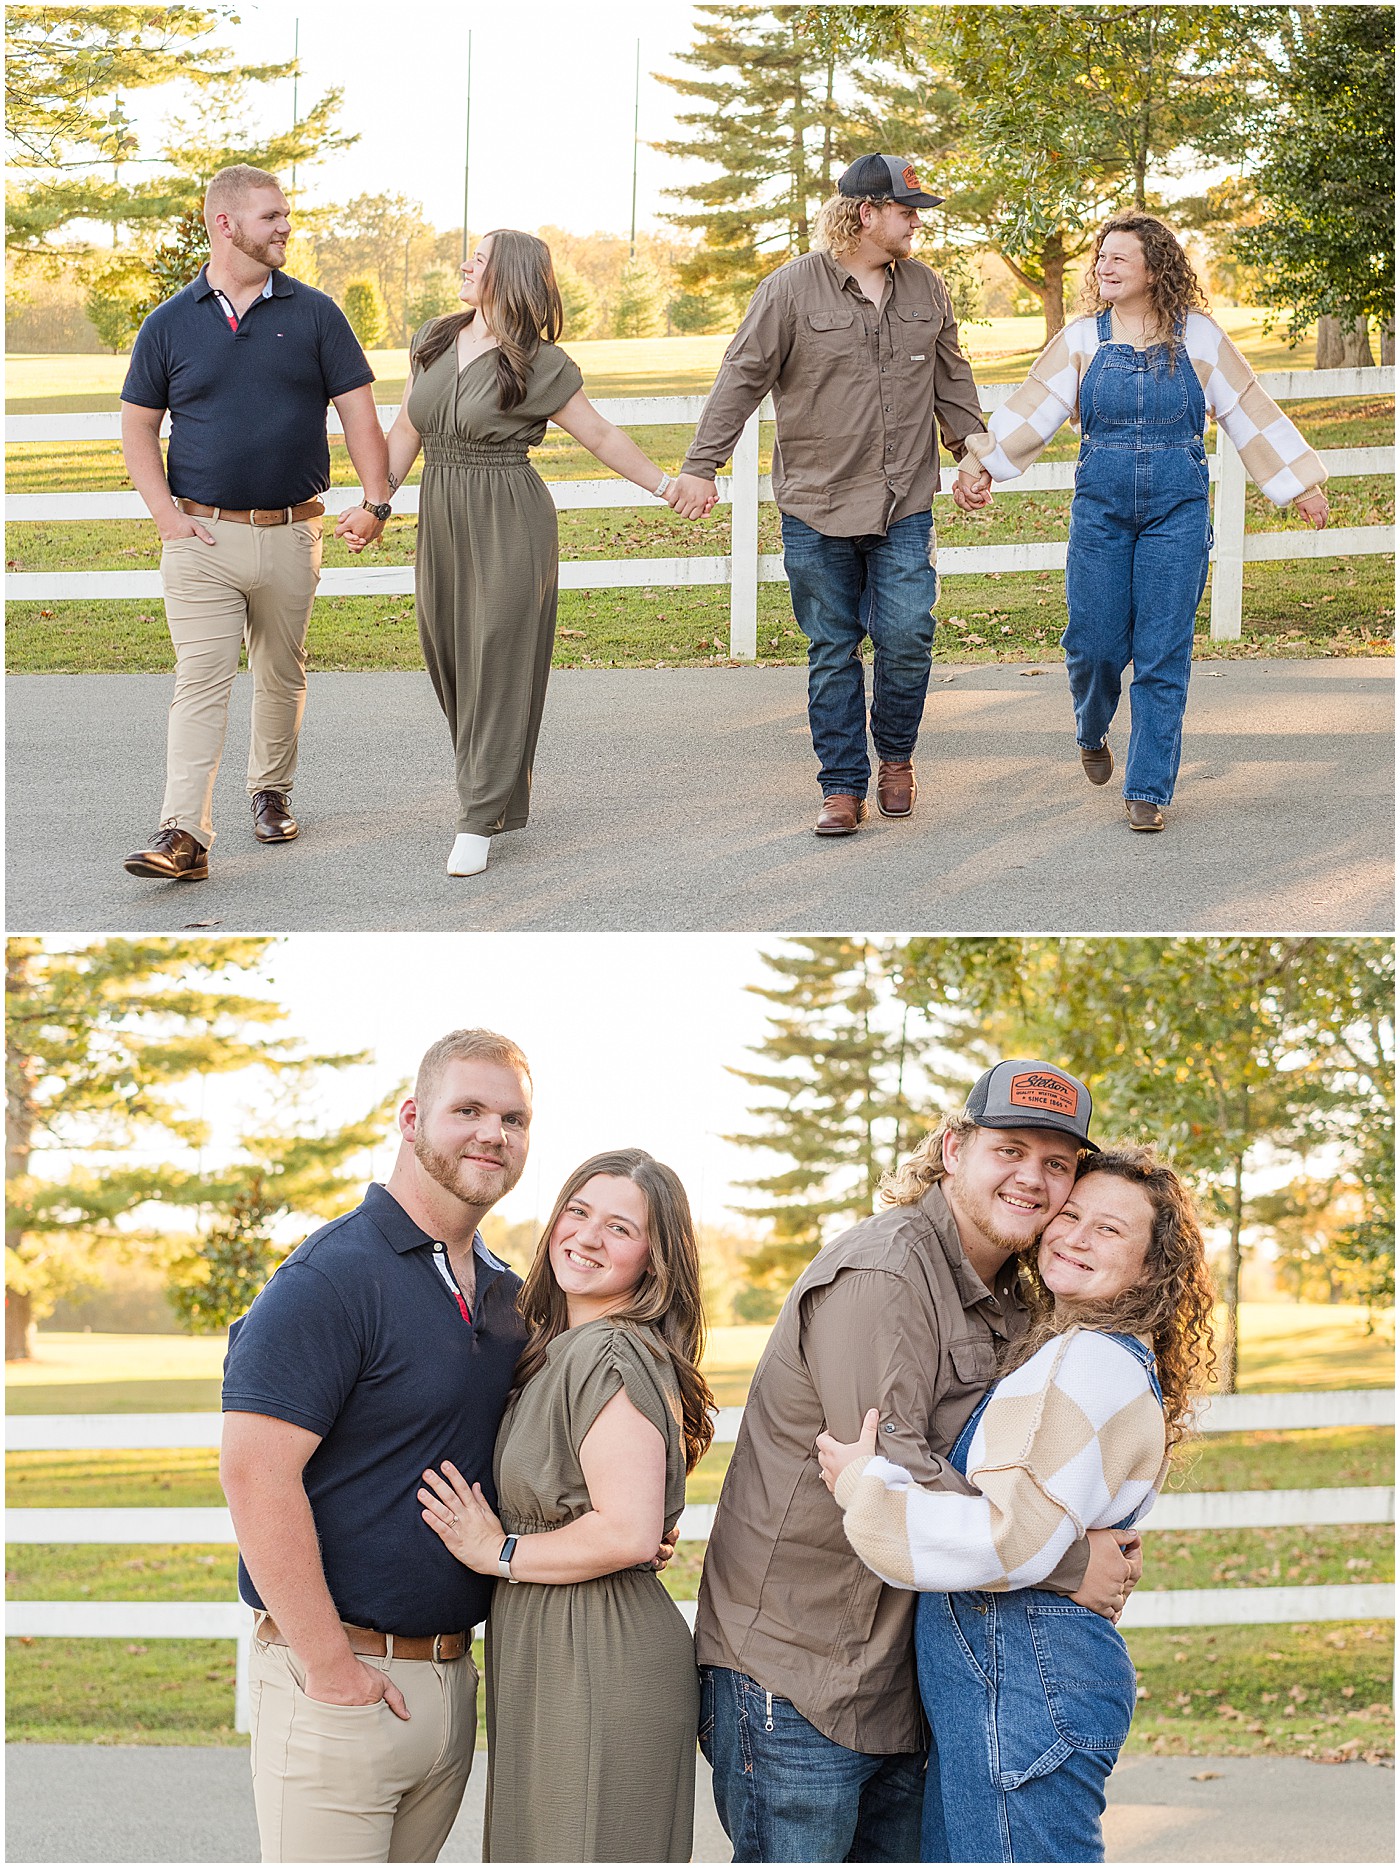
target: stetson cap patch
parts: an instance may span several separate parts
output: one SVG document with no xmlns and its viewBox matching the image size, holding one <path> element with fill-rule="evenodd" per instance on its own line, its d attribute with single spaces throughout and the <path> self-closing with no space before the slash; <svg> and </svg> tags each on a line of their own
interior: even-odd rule
<svg viewBox="0 0 1400 1868">
<path fill-rule="evenodd" d="M 1077 1114 L 1079 1099 L 1078 1092 L 1066 1079 L 1048 1073 L 1030 1072 L 1013 1076 L 1009 1087 L 1008 1100 L 1012 1106 L 1047 1110 L 1070 1116 Z"/>
</svg>

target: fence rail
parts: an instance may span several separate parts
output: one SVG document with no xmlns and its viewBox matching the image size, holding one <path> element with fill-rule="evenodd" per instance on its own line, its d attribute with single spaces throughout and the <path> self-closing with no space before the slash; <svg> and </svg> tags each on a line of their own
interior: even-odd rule
<svg viewBox="0 0 1400 1868">
<path fill-rule="evenodd" d="M 43 1451 L 218 1447 L 222 1415 L 213 1411 L 194 1412 L 13 1415 L 5 1416 L 5 1451 Z M 1348 1391 L 1297 1391 L 1219 1396 L 1205 1401 L 1195 1423 L 1203 1433 L 1394 1425 L 1395 1391 L 1380 1388 Z M 735 1441 L 743 1410 L 737 1406 L 717 1409 L 715 1442 L 721 1444 Z"/>
<path fill-rule="evenodd" d="M 749 420 L 735 448 L 730 475 L 719 479 L 720 499 L 731 507 L 731 551 L 726 556 L 569 560 L 559 567 L 562 589 L 730 587 L 730 657 L 749 660 L 757 654 L 757 592 L 759 583 L 785 581 L 782 557 L 758 552 L 758 505 L 772 499 L 771 477 L 759 474 L 759 424 L 773 415 L 771 398 Z M 1219 427 L 1210 472 L 1215 492 L 1211 635 L 1232 640 L 1241 634 L 1244 563 L 1393 553 L 1393 526 L 1345 527 L 1316 532 L 1246 533 L 1245 522 L 1246 475 L 1237 452 Z M 160 573 L 137 571 L 59 572 L 7 573 L 8 600 L 160 599 Z M 86 493 L 9 495 L 4 506 L 8 521 L 65 523 L 145 517 L 145 508 L 137 494 L 113 489 Z M 941 577 L 1063 569 L 1067 546 L 1062 543 L 961 546 L 939 552 Z M 1276 400 L 1394 393 L 1394 369 L 1268 372 L 1259 379 Z M 6 417 L 7 443 L 113 440 L 121 433 L 119 412 Z M 619 426 L 638 427 L 694 423 L 705 402 L 700 396 L 599 399 L 598 408 Z M 658 502 L 619 479 L 548 482 L 555 507 L 561 510 L 654 507 Z M 318 593 L 326 597 L 412 594 L 413 567 L 357 566 L 323 572 Z M 1332 475 L 1392 474 L 1396 463 L 1393 447 L 1323 449 L 1320 456 Z M 1072 487 L 1073 462 L 1040 464 L 1000 490 L 1002 496 Z M 325 497 L 328 512 L 359 503 L 360 488 L 333 488 Z M 992 385 L 979 389 L 983 410 L 992 411 L 1012 393 L 1014 385 Z M 418 511 L 418 489 L 406 487 L 398 497 L 401 514 Z M 381 425 L 390 425 L 398 408 L 380 404 Z M 940 494 L 951 488 L 953 473 L 944 471 Z M 342 432 L 333 411 L 327 429 Z"/>
<path fill-rule="evenodd" d="M 231 1638 L 237 1643 L 235 1730 L 248 1730 L 249 1611 L 241 1603 L 20 1601 L 7 1604 L 6 1631 L 10 1637 Z M 1391 1618 L 1394 1590 L 1378 1583 L 1253 1589 L 1138 1591 L 1131 1597 L 1125 1627 L 1165 1627 Z M 1169 1493 L 1158 1502 L 1144 1531 L 1387 1523 L 1394 1521 L 1394 1492 L 1388 1487 L 1341 1487 L 1280 1491 Z M 23 1545 L 235 1544 L 233 1525 L 227 1509 L 170 1506 L 149 1508 L 19 1508 L 6 1511 L 6 1542 Z M 219 1443 L 221 1414 L 207 1412 L 6 1416 L 6 1452 L 215 1448 Z M 1390 1426 L 1396 1417 L 1394 1392 L 1377 1390 L 1221 1396 L 1206 1404 L 1197 1423 L 1203 1432 Z M 706 1541 L 714 1521 L 713 1505 L 687 1506 L 679 1526 L 682 1541 Z M 738 1433 L 742 1408 L 719 1409 L 715 1442 L 731 1443 Z M 680 1605 L 693 1626 L 694 1603 Z"/>
</svg>

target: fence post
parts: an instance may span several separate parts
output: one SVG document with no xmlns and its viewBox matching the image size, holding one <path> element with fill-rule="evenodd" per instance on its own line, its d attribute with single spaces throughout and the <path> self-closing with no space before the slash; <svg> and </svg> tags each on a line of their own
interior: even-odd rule
<svg viewBox="0 0 1400 1868">
<path fill-rule="evenodd" d="M 246 1626 L 236 1639 L 235 1731 L 239 1733 L 249 1733 L 251 1726 L 250 1671 L 251 1649 L 251 1628 Z M 239 1605 L 244 1611 L 246 1617 L 251 1621 L 251 1613 L 240 1601 Z"/>
<path fill-rule="evenodd" d="M 1212 640 L 1235 640 L 1241 637 L 1245 518 L 1246 474 L 1239 454 L 1221 426 L 1217 425 L 1217 473 L 1214 513 L 1215 553 L 1212 577 L 1210 631 Z"/>
<path fill-rule="evenodd" d="M 731 658 L 755 658 L 757 642 L 759 474 L 759 414 L 756 410 L 746 423 L 733 454 L 731 466 L 730 651 Z"/>
</svg>

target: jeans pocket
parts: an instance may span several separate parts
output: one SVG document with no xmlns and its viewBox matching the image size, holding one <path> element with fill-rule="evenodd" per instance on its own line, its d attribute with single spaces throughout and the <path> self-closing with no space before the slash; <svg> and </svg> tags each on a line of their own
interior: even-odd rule
<svg viewBox="0 0 1400 1868">
<path fill-rule="evenodd" d="M 700 1708 L 698 1732 L 698 1744 L 707 1761 L 713 1768 L 713 1745 L 715 1722 L 715 1687 L 712 1669 L 700 1668 Z"/>
<path fill-rule="evenodd" d="M 1067 1602 L 1054 1606 L 1028 1606 L 1028 1622 L 1050 1718 L 1059 1737 L 1076 1749 L 1117 1754 L 1128 1734 L 1136 1698 L 1136 1672 L 1123 1640 L 1108 1620 L 1081 1606 Z"/>
</svg>

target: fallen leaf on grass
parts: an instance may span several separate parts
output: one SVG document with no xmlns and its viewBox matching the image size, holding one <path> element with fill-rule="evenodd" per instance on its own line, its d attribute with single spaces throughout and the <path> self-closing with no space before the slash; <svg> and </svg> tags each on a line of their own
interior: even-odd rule
<svg viewBox="0 0 1400 1868">
<path fill-rule="evenodd" d="M 586 638 L 587 631 L 575 629 L 562 629 L 557 632 L 561 637 L 582 638 Z"/>
</svg>

